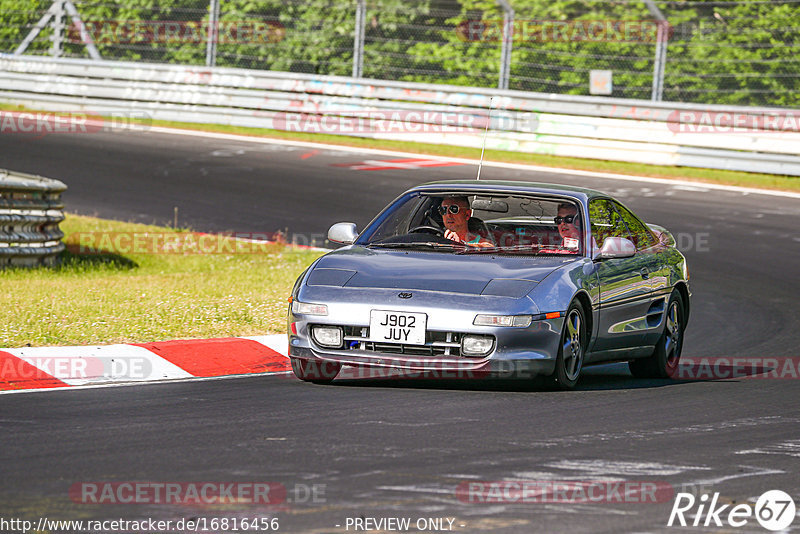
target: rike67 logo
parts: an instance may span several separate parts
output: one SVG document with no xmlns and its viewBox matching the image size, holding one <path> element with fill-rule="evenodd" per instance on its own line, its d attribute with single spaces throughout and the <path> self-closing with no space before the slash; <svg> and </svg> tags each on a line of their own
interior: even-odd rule
<svg viewBox="0 0 800 534">
<path fill-rule="evenodd" d="M 709 494 L 703 494 L 698 499 L 691 493 L 677 493 L 669 518 L 667 526 L 695 527 L 724 526 L 738 528 L 748 525 L 749 521 L 754 518 L 764 528 L 771 531 L 782 531 L 789 527 L 795 518 L 796 510 L 794 500 L 786 493 L 780 490 L 769 490 L 761 495 L 756 501 L 754 505 L 744 503 L 735 505 L 719 503 L 719 493 L 715 492 L 709 501 Z"/>
</svg>

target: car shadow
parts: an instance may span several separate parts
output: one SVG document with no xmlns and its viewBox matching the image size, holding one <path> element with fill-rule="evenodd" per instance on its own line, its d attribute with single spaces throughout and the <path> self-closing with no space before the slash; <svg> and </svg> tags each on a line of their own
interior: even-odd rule
<svg viewBox="0 0 800 534">
<path fill-rule="evenodd" d="M 534 392 L 562 392 L 559 388 L 553 386 L 546 377 L 522 378 L 486 378 L 482 379 L 466 378 L 461 379 L 441 377 L 431 374 L 426 378 L 419 377 L 407 378 L 337 378 L 331 385 L 337 387 L 370 387 L 415 389 L 481 391 Z M 646 389 L 666 387 L 675 387 L 705 380 L 640 379 L 632 376 L 626 363 L 612 363 L 587 367 L 581 373 L 581 378 L 577 386 L 572 391 L 597 391 Z"/>
</svg>

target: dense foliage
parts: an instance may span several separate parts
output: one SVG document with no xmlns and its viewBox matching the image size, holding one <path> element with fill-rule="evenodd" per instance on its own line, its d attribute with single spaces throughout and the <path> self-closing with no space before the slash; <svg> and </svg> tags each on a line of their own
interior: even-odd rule
<svg viewBox="0 0 800 534">
<path fill-rule="evenodd" d="M 777 0 L 773 2 L 688 0 L 657 2 L 670 24 L 665 67 L 664 100 L 750 105 L 755 104 L 798 106 L 800 102 L 800 13 L 795 2 Z M 656 44 L 653 17 L 642 1 L 632 0 L 511 0 L 515 13 L 509 88 L 521 90 L 588 95 L 590 70 L 597 69 L 613 71 L 614 96 L 650 99 Z M 503 12 L 495 0 L 367 0 L 363 76 L 372 78 L 491 87 L 497 87 L 500 66 Z M 221 0 L 216 65 L 323 74 L 350 75 L 352 71 L 356 0 Z M 205 64 L 209 0 L 74 0 L 104 58 Z M 0 0 L 0 50 L 12 52 L 51 3 L 45 0 Z M 64 55 L 86 56 L 74 27 L 67 30 Z M 51 46 L 52 29 L 48 26 L 30 46 L 27 53 L 47 53 Z M 608 32 L 586 33 L 599 22 L 607 25 Z M 131 31 L 130 21 L 144 21 L 145 30 Z M 171 23 L 177 26 L 171 34 L 163 30 Z M 638 25 L 642 32 L 625 33 Z M 552 29 L 561 24 L 562 32 Z"/>
</svg>

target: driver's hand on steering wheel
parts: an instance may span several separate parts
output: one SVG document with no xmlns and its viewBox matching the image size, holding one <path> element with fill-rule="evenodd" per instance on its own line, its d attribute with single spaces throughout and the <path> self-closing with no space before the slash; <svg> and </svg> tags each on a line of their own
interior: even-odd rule
<svg viewBox="0 0 800 534">
<path fill-rule="evenodd" d="M 453 241 L 466 244 L 470 246 L 483 247 L 491 247 L 494 245 L 488 241 L 481 238 L 477 243 L 467 243 L 462 240 L 457 234 L 457 233 L 449 229 L 445 229 L 444 233 L 444 237 Z"/>
<path fill-rule="evenodd" d="M 451 230 L 447 229 L 445 229 L 444 233 L 444 237 L 453 241 L 461 243 L 462 241 L 457 234 L 457 233 Z"/>
</svg>

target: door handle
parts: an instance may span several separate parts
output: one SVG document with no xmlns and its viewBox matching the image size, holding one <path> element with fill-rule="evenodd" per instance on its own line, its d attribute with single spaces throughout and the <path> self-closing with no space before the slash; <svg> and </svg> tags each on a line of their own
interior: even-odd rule
<svg viewBox="0 0 800 534">
<path fill-rule="evenodd" d="M 646 268 L 642 268 L 640 272 L 642 278 L 644 279 L 648 279 L 649 277 L 649 272 Z"/>
</svg>

